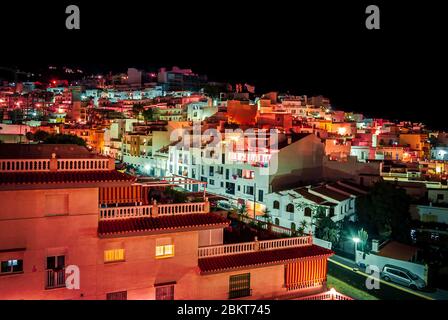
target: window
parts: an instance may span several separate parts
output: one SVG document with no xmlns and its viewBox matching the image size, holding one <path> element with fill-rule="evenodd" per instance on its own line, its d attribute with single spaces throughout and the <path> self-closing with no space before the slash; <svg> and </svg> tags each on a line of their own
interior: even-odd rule
<svg viewBox="0 0 448 320">
<path fill-rule="evenodd" d="M 109 250 L 105 250 L 104 253 L 104 262 L 107 263 L 111 262 L 124 261 L 124 249 L 113 249 Z"/>
<path fill-rule="evenodd" d="M 169 285 L 167 286 L 159 286 L 155 288 L 156 290 L 156 300 L 174 300 L 174 285 Z"/>
<path fill-rule="evenodd" d="M 293 221 L 291 224 L 291 231 L 294 233 L 296 230 L 296 225 Z"/>
<path fill-rule="evenodd" d="M 23 272 L 23 260 L 13 259 L 15 260 L 11 260 L 1 261 L 1 267 L 0 272 L 1 274 L 10 273 L 16 273 Z"/>
<path fill-rule="evenodd" d="M 127 300 L 127 291 L 119 291 L 121 292 L 117 292 L 107 293 L 106 296 L 106 300 Z"/>
<path fill-rule="evenodd" d="M 263 202 L 263 190 L 258 190 L 258 201 Z"/>
<path fill-rule="evenodd" d="M 312 213 L 311 209 L 308 207 L 307 206 L 304 210 L 304 215 L 308 217 L 311 217 Z"/>
<path fill-rule="evenodd" d="M 290 203 L 290 205 L 289 203 L 286 207 L 286 211 L 292 213 L 294 213 L 294 205 Z"/>
<path fill-rule="evenodd" d="M 215 167 L 211 166 L 209 168 L 209 176 L 214 176 L 214 168 Z"/>
<path fill-rule="evenodd" d="M 253 195 L 254 193 L 254 187 L 252 186 L 246 186 L 246 191 L 245 193 L 249 195 Z"/>
<path fill-rule="evenodd" d="M 250 273 L 244 273 L 246 274 L 242 274 L 230 276 L 229 281 L 229 299 L 231 299 L 249 296 L 251 295 L 250 282 Z"/>
<path fill-rule="evenodd" d="M 45 285 L 46 289 L 50 289 L 54 288 L 63 287 L 65 286 L 65 255 L 60 255 L 58 256 L 48 256 L 46 263 L 46 280 Z"/>
<path fill-rule="evenodd" d="M 159 238 L 161 239 L 156 239 L 156 257 L 157 259 L 173 257 L 174 255 L 174 245 L 171 238 Z"/>
<path fill-rule="evenodd" d="M 213 179 L 210 179 L 209 182 L 210 185 L 214 185 L 215 183 Z"/>
<path fill-rule="evenodd" d="M 275 225 L 279 225 L 279 218 L 275 218 Z"/>
<path fill-rule="evenodd" d="M 280 209 L 280 205 L 279 201 L 274 201 L 273 204 L 273 208 L 276 209 Z"/>
</svg>

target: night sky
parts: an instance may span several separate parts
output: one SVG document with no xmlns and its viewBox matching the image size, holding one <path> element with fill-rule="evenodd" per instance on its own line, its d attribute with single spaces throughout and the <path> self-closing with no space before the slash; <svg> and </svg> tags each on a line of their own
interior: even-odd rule
<svg viewBox="0 0 448 320">
<path fill-rule="evenodd" d="M 29 1 L 1 4 L 0 26 L 2 33 L 1 59 L 0 66 L 16 65 L 23 69 L 46 67 L 48 63 L 83 67 L 92 72 L 126 71 L 127 67 L 138 67 L 148 69 L 176 65 L 190 68 L 199 73 L 207 74 L 210 80 L 254 83 L 258 93 L 273 90 L 298 94 L 322 94 L 330 98 L 334 107 L 346 110 L 360 111 L 372 116 L 396 119 L 423 121 L 434 127 L 448 129 L 447 116 L 446 82 L 447 61 L 445 14 L 439 1 L 426 1 L 418 6 L 405 1 L 307 1 L 276 1 L 269 3 L 254 1 L 199 1 L 159 2 L 130 0 L 117 2 L 97 1 L 93 4 L 86 1 L 58 1 L 36 4 Z M 81 12 L 81 30 L 65 30 L 65 7 L 69 4 L 78 4 Z M 379 5 L 381 12 L 381 30 L 366 30 L 364 22 L 366 17 L 365 8 L 370 4 Z"/>
</svg>

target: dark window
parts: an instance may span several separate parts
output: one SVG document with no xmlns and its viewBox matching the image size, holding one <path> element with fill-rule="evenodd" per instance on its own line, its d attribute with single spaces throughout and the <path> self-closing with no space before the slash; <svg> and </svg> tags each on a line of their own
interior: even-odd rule
<svg viewBox="0 0 448 320">
<path fill-rule="evenodd" d="M 275 218 L 275 224 L 278 225 L 279 225 L 279 218 Z"/>
<path fill-rule="evenodd" d="M 258 201 L 263 202 L 263 190 L 258 190 Z"/>
<path fill-rule="evenodd" d="M 46 266 L 46 281 L 45 285 L 46 289 L 56 288 L 65 286 L 65 258 L 64 254 L 59 256 L 51 256 L 47 257 Z"/>
<path fill-rule="evenodd" d="M 222 153 L 222 164 L 225 164 L 225 153 Z"/>
<path fill-rule="evenodd" d="M 0 272 L 3 273 L 9 273 L 22 272 L 23 270 L 23 260 L 19 260 L 13 259 L 15 260 L 10 260 L 2 261 L 1 263 L 1 267 Z"/>
<path fill-rule="evenodd" d="M 156 300 L 174 300 L 174 285 L 170 285 L 168 286 L 164 286 L 156 287 Z"/>
<path fill-rule="evenodd" d="M 252 186 L 246 186 L 246 192 L 244 193 L 251 195 L 255 194 L 254 193 L 254 187 Z"/>
<path fill-rule="evenodd" d="M 121 291 L 119 292 L 107 293 L 106 298 L 108 300 L 127 300 L 127 291 Z"/>
<path fill-rule="evenodd" d="M 228 180 L 230 175 L 230 173 L 229 169 L 226 169 L 225 174 L 225 179 Z"/>
<path fill-rule="evenodd" d="M 307 206 L 304 210 L 304 215 L 308 217 L 311 217 L 312 213 L 311 209 L 308 207 Z"/>
<path fill-rule="evenodd" d="M 293 221 L 291 224 L 291 231 L 294 232 L 296 231 L 296 225 Z"/>
<path fill-rule="evenodd" d="M 294 205 L 292 204 L 288 204 L 286 207 L 286 211 L 292 213 L 294 213 Z"/>
<path fill-rule="evenodd" d="M 279 201 L 274 201 L 273 204 L 273 208 L 275 209 L 279 209 L 280 208 L 280 204 Z"/>
<path fill-rule="evenodd" d="M 214 176 L 214 168 L 215 167 L 211 166 L 209 168 L 209 176 Z"/>
<path fill-rule="evenodd" d="M 333 217 L 335 215 L 334 210 L 334 208 L 332 207 L 330 208 L 329 217 Z"/>
<path fill-rule="evenodd" d="M 238 275 L 230 276 L 229 281 L 229 299 L 231 299 L 249 296 L 251 295 L 250 282 L 250 273 L 245 273 L 247 274 L 242 274 Z"/>
</svg>

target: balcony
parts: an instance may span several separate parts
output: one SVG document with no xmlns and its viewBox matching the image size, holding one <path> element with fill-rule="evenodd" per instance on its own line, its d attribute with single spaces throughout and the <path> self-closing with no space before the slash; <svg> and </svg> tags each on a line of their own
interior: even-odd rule
<svg viewBox="0 0 448 320">
<path fill-rule="evenodd" d="M 278 239 L 272 240 L 256 241 L 239 243 L 222 245 L 214 246 L 202 247 L 198 249 L 198 255 L 199 259 L 204 258 L 217 257 L 222 256 L 240 254 L 253 252 L 293 248 L 311 246 L 312 244 L 312 236 L 303 236 L 301 237 L 297 237 Z"/>
<path fill-rule="evenodd" d="M 66 280 L 65 268 L 61 268 L 63 269 L 56 269 L 46 270 L 46 274 L 45 289 L 50 289 L 61 288 L 66 286 L 65 282 Z"/>
<path fill-rule="evenodd" d="M 132 218 L 149 217 L 164 216 L 186 214 L 208 213 L 208 207 L 205 202 L 182 203 L 168 204 L 158 204 L 155 202 L 151 205 L 134 206 L 99 208 L 99 220 L 111 220 Z"/>
</svg>

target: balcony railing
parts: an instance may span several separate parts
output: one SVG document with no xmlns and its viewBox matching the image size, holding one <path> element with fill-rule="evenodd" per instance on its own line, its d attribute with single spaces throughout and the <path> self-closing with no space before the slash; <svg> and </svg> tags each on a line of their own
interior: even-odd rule
<svg viewBox="0 0 448 320">
<path fill-rule="evenodd" d="M 297 298 L 297 300 L 354 300 L 354 299 L 350 297 L 337 292 L 333 290 L 329 290 L 329 291 L 309 296 Z"/>
<path fill-rule="evenodd" d="M 45 288 L 47 289 L 51 289 L 65 287 L 66 285 L 65 283 L 66 279 L 65 268 L 61 268 L 63 269 L 55 270 L 47 270 L 46 273 L 46 277 Z"/>
<path fill-rule="evenodd" d="M 202 213 L 206 213 L 206 202 L 198 202 L 196 203 L 187 203 L 165 204 L 159 204 L 138 206 L 118 207 L 99 208 L 99 220 L 109 220 L 133 218 L 144 217 L 149 217 L 173 215 Z"/>
<path fill-rule="evenodd" d="M 264 250 L 269 250 L 284 249 L 288 248 L 308 246 L 312 245 L 312 236 L 305 236 L 303 237 L 299 237 L 289 238 L 270 240 L 247 242 L 233 244 L 223 245 L 214 246 L 202 247 L 198 249 L 198 258 L 204 258 L 221 256 L 254 252 Z"/>
</svg>

